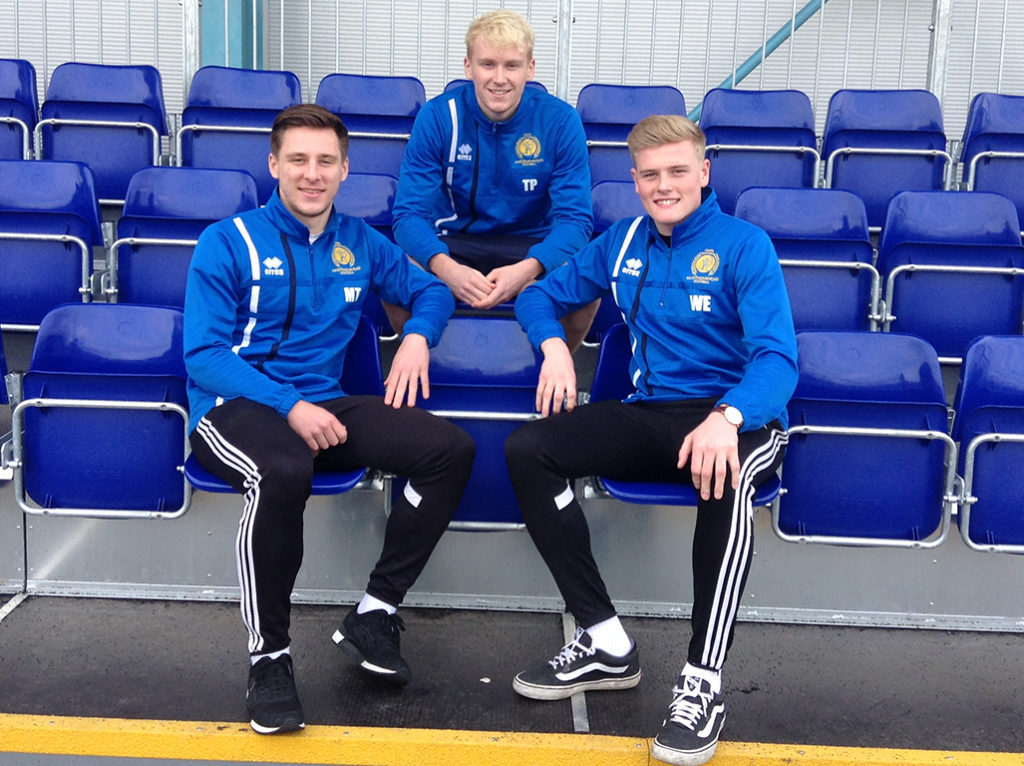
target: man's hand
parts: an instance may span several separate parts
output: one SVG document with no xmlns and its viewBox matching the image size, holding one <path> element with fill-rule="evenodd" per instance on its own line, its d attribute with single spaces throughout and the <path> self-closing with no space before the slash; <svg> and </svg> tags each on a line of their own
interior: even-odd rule
<svg viewBox="0 0 1024 766">
<path fill-rule="evenodd" d="M 528 257 L 520 262 L 497 268 L 488 273 L 486 277 L 494 287 L 493 292 L 473 308 L 488 309 L 515 298 L 526 286 L 536 280 L 544 270 L 538 259 Z"/>
<path fill-rule="evenodd" d="M 324 449 L 344 443 L 347 439 L 347 431 L 344 425 L 329 411 L 315 404 L 300 399 L 287 414 L 287 421 L 289 425 L 306 443 L 315 455 Z"/>
<path fill-rule="evenodd" d="M 679 452 L 677 467 L 682 470 L 689 460 L 693 483 L 703 499 L 708 500 L 713 492 L 715 500 L 723 497 L 727 467 L 731 472 L 731 483 L 734 490 L 738 488 L 740 466 L 738 456 L 738 429 L 727 421 L 722 413 L 716 411 L 709 414 L 705 420 L 685 437 Z"/>
<path fill-rule="evenodd" d="M 402 406 L 404 399 L 409 406 L 415 406 L 418 392 L 421 388 L 423 398 L 430 398 L 428 375 L 429 359 L 429 347 L 426 337 L 417 333 L 409 333 L 403 339 L 393 359 L 388 376 L 384 383 L 385 387 L 384 403 L 398 409 Z"/>
<path fill-rule="evenodd" d="M 449 286 L 455 298 L 475 308 L 487 308 L 480 303 L 486 301 L 496 287 L 490 280 L 477 270 L 459 263 L 444 253 L 438 253 L 429 260 L 430 271 Z"/>
<path fill-rule="evenodd" d="M 552 337 L 544 341 L 540 346 L 544 359 L 540 370 L 535 403 L 536 409 L 543 417 L 558 413 L 564 407 L 567 412 L 573 410 L 576 404 L 577 397 L 575 368 L 571 353 L 564 340 L 558 337 Z"/>
</svg>

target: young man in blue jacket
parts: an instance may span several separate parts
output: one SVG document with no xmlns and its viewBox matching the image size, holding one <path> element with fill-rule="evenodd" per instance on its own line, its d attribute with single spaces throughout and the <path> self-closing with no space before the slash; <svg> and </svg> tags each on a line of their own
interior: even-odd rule
<svg viewBox="0 0 1024 766">
<path fill-rule="evenodd" d="M 713 756 L 725 713 L 720 678 L 752 554 L 754 488 L 778 469 L 786 440 L 786 404 L 796 384 L 796 343 L 788 299 L 776 253 L 766 233 L 752 225 L 722 213 L 711 188 L 703 132 L 682 116 L 650 116 L 636 125 L 629 137 L 635 187 L 648 215 L 619 222 L 543 280 L 525 289 L 516 302 L 516 316 L 544 358 L 537 390 L 537 408 L 545 417 L 516 430 L 505 443 L 509 472 L 526 525 L 579 627 L 573 640 L 548 662 L 514 677 L 515 691 L 535 699 L 562 699 L 578 691 L 629 688 L 640 682 L 639 649 L 622 627 L 592 555 L 586 521 L 570 486 L 573 479 L 593 475 L 625 480 L 691 482 L 699 493 L 692 560 L 694 586 L 691 642 L 663 727 L 653 742 L 653 756 L 672 764 L 700 764 Z M 597 402 L 576 407 L 576 378 L 558 316 L 611 292 L 629 329 L 633 351 L 629 372 L 637 391 L 626 400 Z"/>
<path fill-rule="evenodd" d="M 410 478 L 388 519 L 382 551 L 360 603 L 349 612 L 333 638 L 369 672 L 398 685 L 408 682 L 411 673 L 399 650 L 399 630 L 405 629 L 396 611 L 453 516 L 472 467 L 474 444 L 464 431 L 411 405 L 429 394 L 429 346 L 436 343 L 455 305 L 448 288 L 416 266 L 396 247 L 362 221 L 334 212 L 334 197 L 348 173 L 348 133 L 341 121 L 321 106 L 299 105 L 279 113 L 272 128 L 269 168 L 279 185 L 266 206 L 219 222 L 203 232 L 193 254 L 186 291 L 184 339 L 191 415 L 191 444 L 199 463 L 245 496 L 236 553 L 250 660 L 247 706 L 253 730 L 267 734 L 304 728 L 304 719 L 294 680 L 289 639 L 290 596 L 302 558 L 303 513 L 315 470 L 347 471 L 369 466 Z M 385 396 L 347 396 L 339 384 L 347 348 L 370 290 L 412 312 L 385 382 Z"/>
<path fill-rule="evenodd" d="M 431 99 L 418 113 L 403 160 L 395 204 L 393 230 L 397 243 L 420 264 L 448 284 L 456 298 L 474 309 L 489 309 L 517 297 L 523 287 L 566 261 L 590 239 L 593 221 L 586 139 L 578 114 L 569 104 L 527 84 L 534 74 L 534 33 L 526 20 L 515 12 L 499 9 L 476 18 L 466 34 L 465 73 L 472 82 Z M 584 339 L 597 308 L 596 304 L 570 314 L 564 321 L 572 349 Z M 404 315 L 388 308 L 393 327 L 399 328 Z"/>
</svg>

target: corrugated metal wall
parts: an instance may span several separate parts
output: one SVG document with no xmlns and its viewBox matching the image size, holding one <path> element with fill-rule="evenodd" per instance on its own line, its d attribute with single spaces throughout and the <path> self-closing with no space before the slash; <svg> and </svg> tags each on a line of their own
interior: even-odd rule
<svg viewBox="0 0 1024 766">
<path fill-rule="evenodd" d="M 523 13 L 537 30 L 537 78 L 555 92 L 559 73 L 567 72 L 564 96 L 571 102 L 586 83 L 673 84 L 681 89 L 690 108 L 698 105 L 705 92 L 721 83 L 815 0 L 491 0 L 261 0 L 261 27 L 264 67 L 291 69 L 302 79 L 307 99 L 314 99 L 320 78 L 334 72 L 417 75 L 432 96 L 450 80 L 463 76 L 464 32 L 473 16 L 501 5 Z M 797 88 L 810 95 L 821 129 L 829 96 L 838 88 L 926 88 L 934 65 L 945 65 L 934 81 L 942 98 L 948 138 L 959 139 L 970 97 L 981 90 L 1024 94 L 1024 37 L 1016 32 L 1024 12 L 1024 0 L 830 0 L 737 86 L 744 88 Z M 187 79 L 185 46 L 199 43 L 185 40 L 182 0 L 4 0 L 0 5 L 0 56 L 31 59 L 39 73 L 42 98 L 51 69 L 65 61 L 154 64 L 162 73 L 168 112 L 181 112 Z M 949 42 L 937 57 L 931 50 L 935 8 L 948 10 Z M 241 0 L 203 0 L 205 5 L 227 14 L 240 13 Z M 558 19 L 572 18 L 567 46 L 560 50 Z"/>
</svg>

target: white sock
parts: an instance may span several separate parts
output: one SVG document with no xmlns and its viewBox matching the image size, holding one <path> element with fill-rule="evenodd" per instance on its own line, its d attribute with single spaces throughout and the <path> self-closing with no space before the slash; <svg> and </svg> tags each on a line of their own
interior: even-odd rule
<svg viewBox="0 0 1024 766">
<path fill-rule="evenodd" d="M 275 652 L 252 655 L 250 656 L 251 664 L 254 665 L 260 660 L 267 656 L 272 659 L 276 659 L 284 655 L 290 655 L 290 647 L 286 647 L 286 648 Z"/>
<path fill-rule="evenodd" d="M 683 675 L 690 675 L 698 677 L 708 681 L 711 687 L 712 693 L 717 694 L 721 691 L 721 672 L 700 667 L 687 662 L 683 670 Z"/>
<path fill-rule="evenodd" d="M 632 642 L 616 615 L 589 628 L 585 631 L 590 635 L 594 647 L 614 656 L 621 657 L 629 653 L 632 647 Z"/>
<path fill-rule="evenodd" d="M 362 614 L 370 611 L 379 610 L 384 610 L 389 614 L 394 614 L 398 611 L 396 607 L 380 600 L 366 593 L 364 595 L 357 608 L 357 614 Z"/>
</svg>

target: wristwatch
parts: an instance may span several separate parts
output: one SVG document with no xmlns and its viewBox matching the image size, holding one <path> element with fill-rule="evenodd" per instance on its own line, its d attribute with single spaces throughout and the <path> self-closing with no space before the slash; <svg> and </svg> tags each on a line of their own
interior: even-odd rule
<svg viewBox="0 0 1024 766">
<path fill-rule="evenodd" d="M 740 410 L 733 406 L 724 403 L 715 407 L 713 411 L 722 413 L 728 423 L 734 426 L 738 429 L 743 425 L 744 419 Z"/>
</svg>

